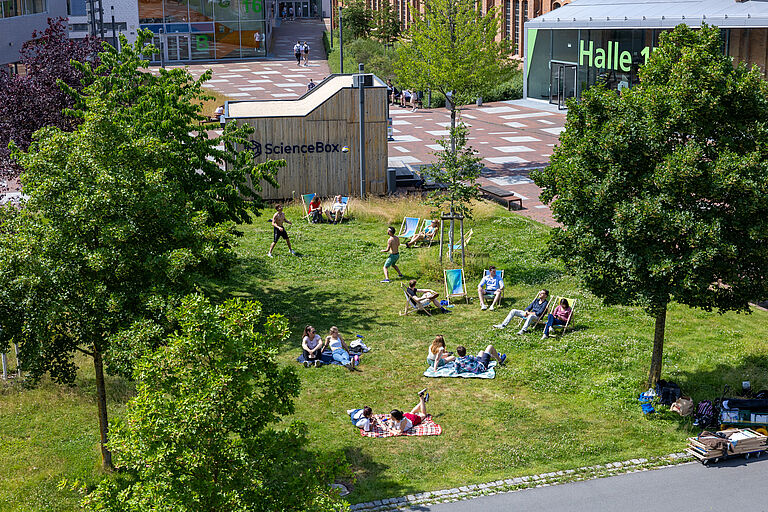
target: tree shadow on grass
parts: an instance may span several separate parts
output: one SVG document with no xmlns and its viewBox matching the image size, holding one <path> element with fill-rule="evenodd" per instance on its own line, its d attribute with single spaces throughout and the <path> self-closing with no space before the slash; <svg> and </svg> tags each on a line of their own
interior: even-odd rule
<svg viewBox="0 0 768 512">
<path fill-rule="evenodd" d="M 346 458 L 356 477 L 356 482 L 342 482 L 353 490 L 347 498 L 350 503 L 366 502 L 371 500 L 397 497 L 409 494 L 415 491 L 415 487 L 402 485 L 384 476 L 385 471 L 390 467 L 375 460 L 368 454 L 356 446 L 350 446 L 344 450 Z M 385 442 L 388 440 L 376 439 L 365 439 L 372 442 Z M 375 492 L 375 496 L 370 493 Z"/>
<path fill-rule="evenodd" d="M 294 338 L 302 333 L 305 325 L 313 325 L 322 338 L 331 326 L 335 325 L 348 337 L 362 331 L 390 327 L 397 324 L 383 321 L 371 305 L 375 298 L 367 294 L 354 292 L 347 289 L 334 291 L 327 291 L 314 286 L 311 282 L 291 285 L 283 288 L 270 288 L 269 285 L 248 287 L 229 282 L 216 291 L 209 291 L 216 299 L 221 301 L 234 296 L 257 300 L 262 303 L 264 315 L 281 314 L 289 321 L 289 326 Z M 283 346 L 295 346 L 295 340 L 285 340 Z"/>
</svg>

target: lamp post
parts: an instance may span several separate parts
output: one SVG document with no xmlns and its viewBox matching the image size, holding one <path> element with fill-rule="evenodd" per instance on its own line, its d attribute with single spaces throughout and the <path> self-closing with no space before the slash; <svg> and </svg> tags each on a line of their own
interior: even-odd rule
<svg viewBox="0 0 768 512">
<path fill-rule="evenodd" d="M 119 44 L 116 33 L 115 21 L 114 12 L 114 6 L 110 6 L 111 11 L 111 15 L 112 33 L 114 47 L 119 51 Z"/>
<path fill-rule="evenodd" d="M 339 13 L 338 17 L 339 23 L 339 41 L 340 63 L 340 73 L 343 74 L 344 72 L 343 49 L 342 21 L 342 7 L 340 4 L 338 8 Z"/>
</svg>

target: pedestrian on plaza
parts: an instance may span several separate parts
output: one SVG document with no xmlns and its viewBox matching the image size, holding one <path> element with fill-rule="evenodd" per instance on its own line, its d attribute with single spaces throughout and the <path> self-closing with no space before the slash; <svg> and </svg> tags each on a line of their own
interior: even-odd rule
<svg viewBox="0 0 768 512">
<path fill-rule="evenodd" d="M 294 55 L 297 61 L 297 65 L 301 66 L 302 50 L 302 46 L 300 41 L 296 41 L 298 42 L 293 46 Z"/>
<path fill-rule="evenodd" d="M 294 8 L 292 5 L 289 9 L 289 18 L 292 22 L 294 19 Z"/>
<path fill-rule="evenodd" d="M 261 45 L 261 36 L 260 31 L 256 30 L 253 37 L 254 39 L 254 46 L 256 50 L 259 50 Z"/>
<path fill-rule="evenodd" d="M 308 67 L 308 62 L 310 47 L 307 41 L 303 42 L 302 51 L 303 56 L 304 66 Z"/>
<path fill-rule="evenodd" d="M 316 87 L 316 85 L 310 77 L 309 83 L 307 85 L 307 92 L 311 91 L 312 89 Z"/>
<path fill-rule="evenodd" d="M 287 11 L 285 6 L 283 6 L 281 10 L 281 17 L 284 22 L 285 20 L 287 15 Z"/>
</svg>

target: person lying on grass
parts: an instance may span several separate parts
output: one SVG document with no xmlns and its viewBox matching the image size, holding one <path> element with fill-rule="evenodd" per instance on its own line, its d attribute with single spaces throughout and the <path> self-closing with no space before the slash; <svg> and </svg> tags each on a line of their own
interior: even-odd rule
<svg viewBox="0 0 768 512">
<path fill-rule="evenodd" d="M 411 279 L 405 291 L 411 301 L 415 304 L 425 305 L 431 301 L 435 307 L 439 308 L 441 312 L 445 313 L 449 312 L 446 308 L 442 307 L 437 300 L 439 294 L 433 290 L 429 289 L 420 289 L 416 288 L 417 280 Z M 416 295 L 423 294 L 420 296 Z"/>
<path fill-rule="evenodd" d="M 370 432 L 377 423 L 377 419 L 373 415 L 371 407 L 367 406 L 361 409 L 351 409 L 347 411 L 353 424 L 357 427 L 362 429 L 363 431 Z"/>
<path fill-rule="evenodd" d="M 440 221 L 437 219 L 431 221 L 431 224 L 422 231 L 414 234 L 410 241 L 406 242 L 406 247 L 411 248 L 415 244 L 420 241 L 428 238 L 432 239 L 440 226 Z"/>
<path fill-rule="evenodd" d="M 349 346 L 345 343 L 336 326 L 332 326 L 329 331 L 329 335 L 325 338 L 325 343 L 330 350 L 333 358 L 351 371 L 353 370 L 358 360 L 357 355 L 354 361 L 351 359 Z"/>
<path fill-rule="evenodd" d="M 409 413 L 403 413 L 402 411 L 395 409 L 390 412 L 390 418 L 382 423 L 383 428 L 394 435 L 402 435 L 412 428 L 422 423 L 427 414 L 426 403 L 429 399 L 429 395 L 426 388 L 418 392 L 419 402 Z"/>
<path fill-rule="evenodd" d="M 450 362 L 455 360 L 455 356 L 446 351 L 446 346 L 444 338 L 442 335 L 437 335 L 431 345 L 430 345 L 427 357 L 427 364 L 436 370 Z"/>
<path fill-rule="evenodd" d="M 309 366 L 321 367 L 323 364 L 320 358 L 323 351 L 324 344 L 313 326 L 307 325 L 304 330 L 302 341 L 302 349 L 304 357 L 304 367 L 308 368 Z"/>
<path fill-rule="evenodd" d="M 503 364 L 506 359 L 506 354 L 499 354 L 492 345 L 488 345 L 484 351 L 480 351 L 476 356 L 466 355 L 466 347 L 459 345 L 456 349 L 457 356 L 454 363 L 457 373 L 484 373 L 488 368 L 492 357 L 497 360 L 499 364 Z"/>
<path fill-rule="evenodd" d="M 552 313 L 549 314 L 543 333 L 542 339 L 548 338 L 550 330 L 553 325 L 563 326 L 566 325 L 572 313 L 572 308 L 570 307 L 567 299 L 563 298 L 555 308 Z"/>
</svg>

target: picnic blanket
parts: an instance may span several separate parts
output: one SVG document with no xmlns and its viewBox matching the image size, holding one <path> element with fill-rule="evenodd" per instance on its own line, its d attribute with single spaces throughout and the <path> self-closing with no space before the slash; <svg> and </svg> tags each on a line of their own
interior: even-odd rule
<svg viewBox="0 0 768 512">
<path fill-rule="evenodd" d="M 458 373 L 453 362 L 450 362 L 441 367 L 436 370 L 431 366 L 422 374 L 426 377 L 431 377 L 435 378 L 442 377 L 481 378 L 484 379 L 491 379 L 495 378 L 495 366 L 497 365 L 497 361 L 491 361 L 486 372 L 476 374 L 467 372 Z"/>
<path fill-rule="evenodd" d="M 321 353 L 320 359 L 324 364 L 341 365 L 341 363 L 333 358 L 330 354 Z M 303 364 L 305 360 L 303 353 L 297 357 L 296 361 L 301 364 Z"/>
<path fill-rule="evenodd" d="M 433 421 L 431 415 L 427 415 L 422 422 L 422 423 L 405 432 L 403 436 L 436 436 L 442 434 L 442 427 Z M 373 427 L 371 431 L 367 432 L 362 429 L 359 430 L 363 436 L 370 437 L 393 437 L 394 434 L 384 430 L 379 423 L 389 418 L 389 414 L 376 414 L 375 417 L 378 421 Z"/>
</svg>

